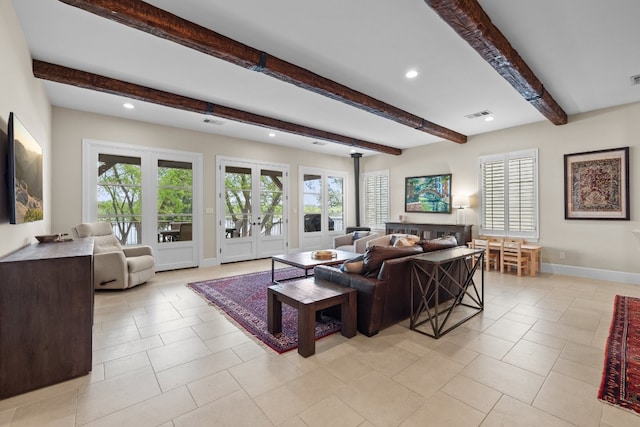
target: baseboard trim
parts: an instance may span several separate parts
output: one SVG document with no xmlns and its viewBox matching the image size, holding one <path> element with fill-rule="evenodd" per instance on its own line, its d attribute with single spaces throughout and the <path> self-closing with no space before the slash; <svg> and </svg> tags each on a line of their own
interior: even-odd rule
<svg viewBox="0 0 640 427">
<path fill-rule="evenodd" d="M 219 259 L 215 258 L 204 258 L 200 260 L 199 268 L 200 267 L 211 267 L 218 266 L 221 264 L 220 263 Z"/>
<path fill-rule="evenodd" d="M 542 263 L 541 268 L 542 272 L 566 275 L 599 280 L 617 282 L 636 285 L 640 285 L 640 274 L 618 271 L 599 269 L 572 266 L 556 264 Z"/>
</svg>

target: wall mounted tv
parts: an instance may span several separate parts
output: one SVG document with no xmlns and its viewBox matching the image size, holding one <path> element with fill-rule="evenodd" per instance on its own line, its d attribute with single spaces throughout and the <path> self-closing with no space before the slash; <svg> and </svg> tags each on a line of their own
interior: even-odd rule
<svg viewBox="0 0 640 427">
<path fill-rule="evenodd" d="M 8 173 L 10 208 L 10 223 L 15 224 L 43 220 L 43 153 L 41 147 L 26 129 L 14 113 L 10 113 L 8 124 L 8 143 L 9 151 Z"/>
</svg>

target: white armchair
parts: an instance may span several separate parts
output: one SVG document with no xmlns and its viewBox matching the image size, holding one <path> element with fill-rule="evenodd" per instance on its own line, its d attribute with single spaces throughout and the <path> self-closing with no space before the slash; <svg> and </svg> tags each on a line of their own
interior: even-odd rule
<svg viewBox="0 0 640 427">
<path fill-rule="evenodd" d="M 367 245 L 367 242 L 380 236 L 380 233 L 376 232 L 357 231 L 346 234 L 337 236 L 334 239 L 334 249 L 336 249 L 358 253 L 364 253 Z M 363 236 L 358 238 L 355 240 L 353 239 L 358 236 Z"/>
<path fill-rule="evenodd" d="M 83 223 L 72 229 L 74 237 L 91 237 L 94 241 L 94 289 L 126 289 L 146 282 L 155 275 L 155 261 L 150 246 L 136 246 L 123 248 L 113 233 L 111 224 L 107 222 L 98 222 L 94 223 Z"/>
</svg>

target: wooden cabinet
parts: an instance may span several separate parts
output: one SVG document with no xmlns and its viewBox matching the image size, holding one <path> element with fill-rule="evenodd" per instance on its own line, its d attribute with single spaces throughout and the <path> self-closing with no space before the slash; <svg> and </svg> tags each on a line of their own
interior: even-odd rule
<svg viewBox="0 0 640 427">
<path fill-rule="evenodd" d="M 452 235 L 455 237 L 459 245 L 464 245 L 472 239 L 472 225 L 437 224 L 410 223 L 400 222 L 387 222 L 385 228 L 386 234 L 396 233 L 417 235 L 424 239 L 432 239 Z"/>
<path fill-rule="evenodd" d="M 93 243 L 91 239 L 77 239 L 70 242 L 33 244 L 0 259 L 0 399 L 5 398 L 87 374 L 91 371 L 92 361 L 93 284 Z"/>
</svg>

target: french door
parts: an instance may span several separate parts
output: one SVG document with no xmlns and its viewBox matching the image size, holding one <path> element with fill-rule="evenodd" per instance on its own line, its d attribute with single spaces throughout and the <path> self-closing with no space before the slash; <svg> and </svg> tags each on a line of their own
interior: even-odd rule
<svg viewBox="0 0 640 427">
<path fill-rule="evenodd" d="M 299 220 L 299 248 L 306 251 L 310 250 L 332 248 L 334 236 L 344 234 L 346 213 L 345 204 L 345 188 L 346 176 L 345 172 L 332 171 L 303 167 L 299 167 L 300 211 L 303 215 Z"/>
<path fill-rule="evenodd" d="M 219 157 L 217 161 L 218 177 L 218 245 L 220 262 L 223 263 L 253 259 L 265 258 L 286 252 L 287 248 L 288 222 L 287 213 L 288 187 L 288 165 L 274 164 Z"/>
<path fill-rule="evenodd" d="M 198 266 L 201 248 L 201 189 L 202 173 L 201 169 L 202 159 L 200 154 L 177 151 L 85 140 L 83 150 L 83 222 L 104 221 L 111 223 L 114 233 L 123 245 L 145 244 L 152 247 L 158 271 Z"/>
</svg>

